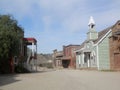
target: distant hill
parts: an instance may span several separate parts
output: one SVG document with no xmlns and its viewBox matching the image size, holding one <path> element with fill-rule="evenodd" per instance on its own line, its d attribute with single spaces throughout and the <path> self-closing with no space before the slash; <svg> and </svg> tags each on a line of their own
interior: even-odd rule
<svg viewBox="0 0 120 90">
<path fill-rule="evenodd" d="M 53 54 L 38 54 L 37 57 L 37 61 L 38 65 L 41 64 L 47 63 L 49 60 L 53 60 L 52 55 Z"/>
</svg>

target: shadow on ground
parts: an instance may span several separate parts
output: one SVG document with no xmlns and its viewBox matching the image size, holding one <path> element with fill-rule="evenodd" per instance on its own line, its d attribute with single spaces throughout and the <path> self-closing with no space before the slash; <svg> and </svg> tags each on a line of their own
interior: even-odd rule
<svg viewBox="0 0 120 90">
<path fill-rule="evenodd" d="M 0 74 L 0 86 L 2 86 L 6 85 L 20 81 L 21 80 L 16 80 L 15 76 L 16 77 L 18 76 L 15 74 Z"/>
<path fill-rule="evenodd" d="M 30 74 L 43 73 L 52 72 L 57 70 L 53 69 L 43 69 L 45 70 L 40 70 L 36 72 L 36 71 L 29 73 L 25 73 L 13 74 L 0 74 L 0 86 L 2 86 L 14 83 L 20 81 L 22 81 L 15 78 L 18 77 L 19 77 L 20 74 L 22 75 L 23 74 Z"/>
</svg>

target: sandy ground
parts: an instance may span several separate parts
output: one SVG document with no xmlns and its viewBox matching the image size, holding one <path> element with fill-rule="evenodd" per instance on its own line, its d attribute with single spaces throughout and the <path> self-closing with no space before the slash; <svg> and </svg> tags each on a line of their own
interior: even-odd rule
<svg viewBox="0 0 120 90">
<path fill-rule="evenodd" d="M 8 75 L 0 75 L 0 90 L 120 90 L 120 72 L 102 72 L 94 71 L 76 70 L 72 70 L 65 69 L 61 70 L 51 70 L 41 71 L 37 73 L 24 74 Z"/>
</svg>

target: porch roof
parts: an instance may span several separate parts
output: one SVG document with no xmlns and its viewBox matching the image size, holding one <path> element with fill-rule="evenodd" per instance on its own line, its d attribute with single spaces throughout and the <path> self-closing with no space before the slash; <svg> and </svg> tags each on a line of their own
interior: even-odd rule
<svg viewBox="0 0 120 90">
<path fill-rule="evenodd" d="M 82 49 L 76 51 L 76 53 L 81 52 L 79 53 L 91 52 L 91 50 L 86 48 L 82 48 Z"/>
<path fill-rule="evenodd" d="M 64 56 L 60 59 L 65 60 L 70 60 L 71 58 L 71 56 Z"/>
<path fill-rule="evenodd" d="M 99 32 L 98 33 L 98 38 L 94 40 L 86 40 L 81 44 L 80 49 L 79 47 L 76 51 L 75 49 L 75 52 L 90 52 L 90 50 L 89 50 L 85 48 L 84 49 L 85 44 L 91 41 L 95 44 L 99 42 L 103 37 L 104 36 L 108 33 L 113 26 L 111 26 Z"/>
<path fill-rule="evenodd" d="M 28 45 L 32 45 L 32 43 L 36 44 L 37 42 L 38 41 L 34 38 L 23 38 L 23 39 L 26 43 Z"/>
</svg>

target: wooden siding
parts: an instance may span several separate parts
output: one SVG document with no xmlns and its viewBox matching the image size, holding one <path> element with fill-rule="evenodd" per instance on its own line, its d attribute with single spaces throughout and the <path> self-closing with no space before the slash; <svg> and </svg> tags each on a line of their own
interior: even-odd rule
<svg viewBox="0 0 120 90">
<path fill-rule="evenodd" d="M 99 70 L 109 70 L 110 68 L 110 61 L 109 48 L 109 36 L 111 36 L 111 33 L 107 36 L 106 37 L 98 46 L 98 54 L 99 58 L 98 56 L 99 62 Z"/>
<path fill-rule="evenodd" d="M 88 68 L 88 62 L 89 61 L 85 62 L 85 57 L 82 56 L 84 55 L 85 56 L 86 53 L 89 53 L 90 55 L 89 68 L 96 68 L 97 66 L 97 60 L 96 56 L 97 58 L 96 54 L 97 56 L 96 51 L 96 47 L 95 47 L 93 42 L 91 41 L 90 41 L 86 43 L 84 47 L 84 50 L 78 53 L 77 52 L 76 61 L 76 68 Z M 87 50 L 91 52 L 83 52 Z M 94 51 L 94 56 L 93 54 Z M 80 60 L 80 65 L 79 63 Z"/>
</svg>

